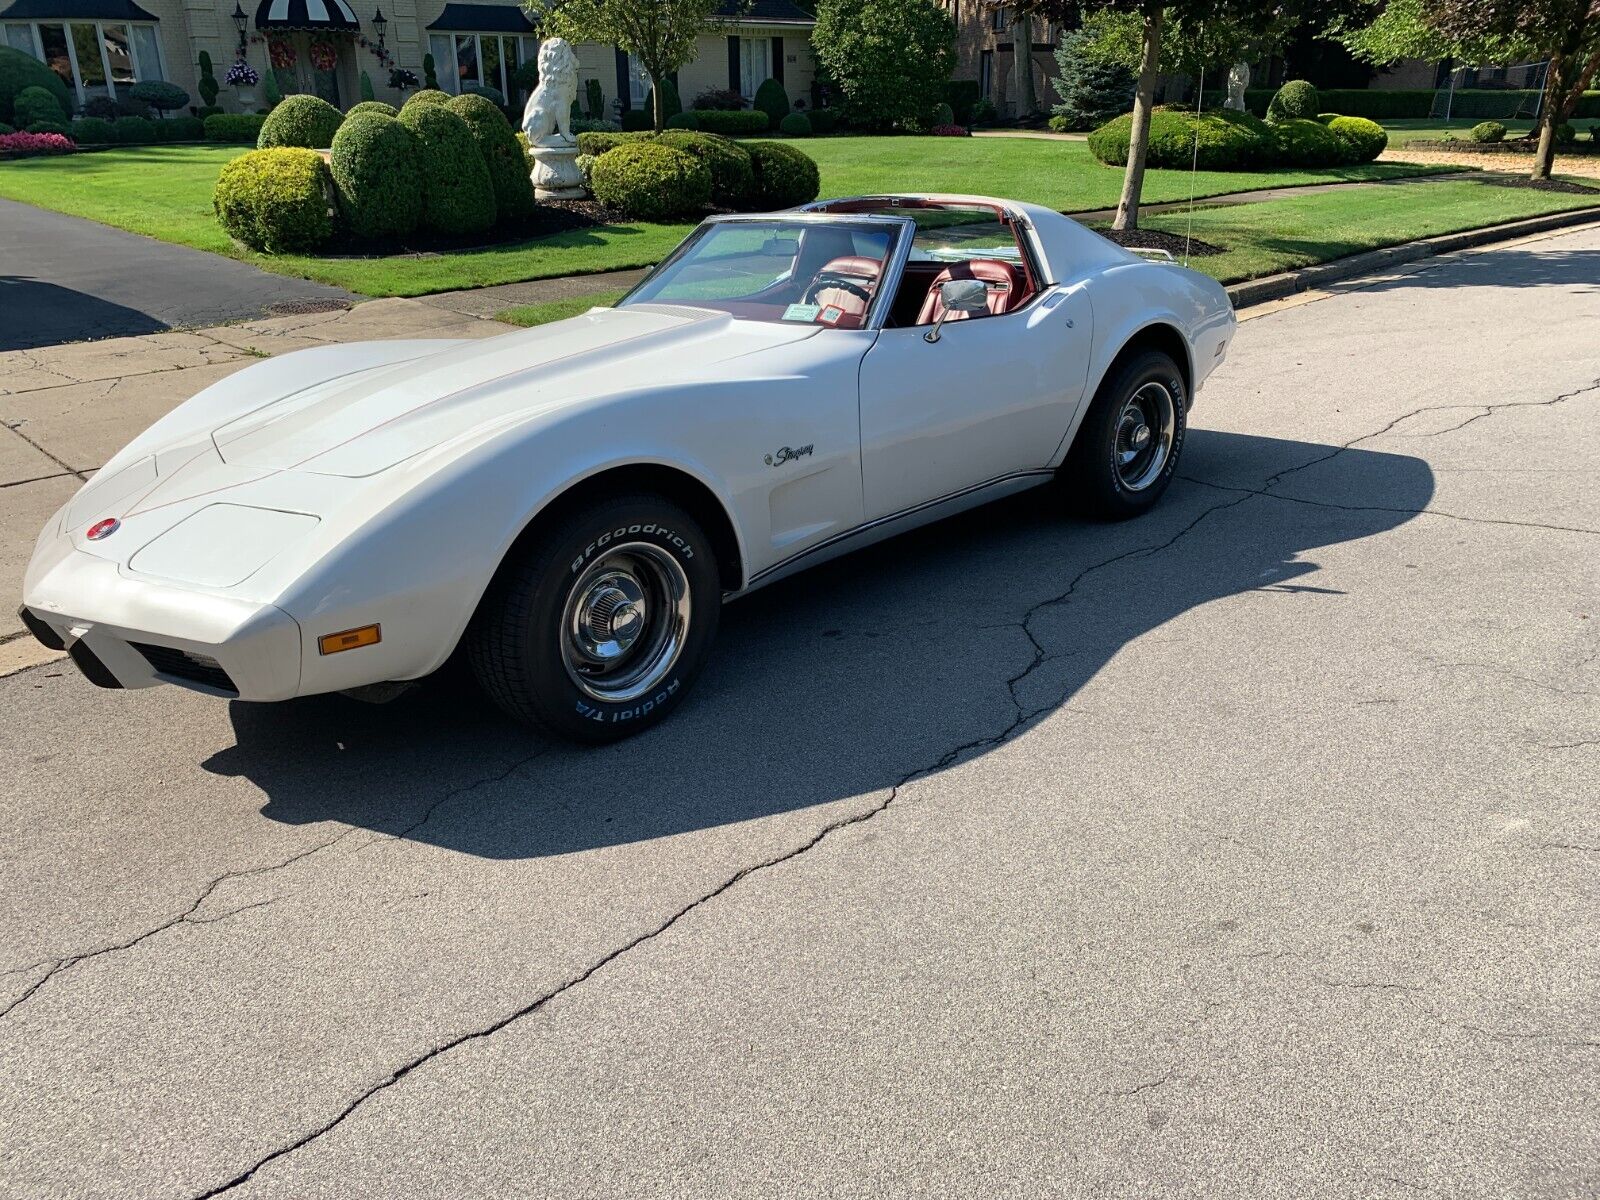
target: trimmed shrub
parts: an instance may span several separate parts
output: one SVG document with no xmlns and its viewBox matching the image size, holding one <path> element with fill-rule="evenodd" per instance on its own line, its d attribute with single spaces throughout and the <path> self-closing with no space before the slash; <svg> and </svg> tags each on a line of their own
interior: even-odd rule
<svg viewBox="0 0 1600 1200">
<path fill-rule="evenodd" d="M 1508 130 L 1505 125 L 1496 121 L 1484 121 L 1472 127 L 1468 132 L 1468 137 L 1472 142 L 1487 144 L 1499 143 L 1503 141 Z"/>
<path fill-rule="evenodd" d="M 16 132 L 14 127 L 4 122 L 0 122 L 0 136 L 11 134 Z"/>
<path fill-rule="evenodd" d="M 116 136 L 112 122 L 101 118 L 83 117 L 74 120 L 71 124 L 71 135 L 79 145 L 102 145 L 116 142 Z"/>
<path fill-rule="evenodd" d="M 235 114 L 221 113 L 204 118 L 204 135 L 208 141 L 232 144 L 255 144 L 266 118 L 253 114 Z"/>
<path fill-rule="evenodd" d="M 41 121 L 35 122 L 26 127 L 26 132 L 33 134 L 53 134 L 67 137 L 71 136 L 71 127 L 64 119 L 60 121 Z"/>
<path fill-rule="evenodd" d="M 1554 128 L 1554 142 L 1559 145 L 1571 145 L 1577 141 L 1577 133 L 1575 127 L 1567 122 L 1563 122 Z"/>
<path fill-rule="evenodd" d="M 1272 123 L 1284 120 L 1301 119 L 1314 120 L 1322 105 L 1316 88 L 1306 80 L 1292 80 L 1285 83 L 1278 91 L 1269 104 L 1266 119 Z"/>
<path fill-rule="evenodd" d="M 522 221 L 532 216 L 535 204 L 532 182 L 520 147 L 510 124 L 503 112 L 486 97 L 474 93 L 455 97 L 447 107 L 463 119 L 470 129 L 488 170 L 495 200 L 497 216 L 500 221 Z"/>
<path fill-rule="evenodd" d="M 986 97 L 982 97 L 971 106 L 969 124 L 973 126 L 983 126 L 992 125 L 998 118 L 998 111 L 993 102 Z"/>
<path fill-rule="evenodd" d="M 150 116 L 150 109 L 148 105 L 135 101 L 124 92 L 114 100 L 107 96 L 93 96 L 84 104 L 81 115 L 109 120 L 114 120 L 120 116 Z"/>
<path fill-rule="evenodd" d="M 666 129 L 673 129 L 694 131 L 699 129 L 700 124 L 698 115 L 694 111 L 690 110 L 677 113 L 666 120 Z"/>
<path fill-rule="evenodd" d="M 185 90 L 171 83 L 158 80 L 147 80 L 134 84 L 129 90 L 130 97 L 162 113 L 178 110 L 189 104 L 190 96 Z"/>
<path fill-rule="evenodd" d="M 586 188 L 591 188 L 591 174 L 593 165 L 596 160 L 596 156 L 579 154 L 573 162 L 580 175 Z"/>
<path fill-rule="evenodd" d="M 34 155 L 68 153 L 76 148 L 69 136 L 51 132 L 42 133 L 9 131 L 0 133 L 0 155 L 21 157 Z"/>
<path fill-rule="evenodd" d="M 664 112 L 664 120 L 668 120 L 684 110 L 675 83 L 669 78 L 663 82 L 662 91 L 665 105 Z M 646 97 L 642 110 L 653 128 L 654 116 L 655 94 L 653 87 Z"/>
<path fill-rule="evenodd" d="M 778 125 L 779 132 L 791 137 L 810 137 L 813 133 L 813 128 L 811 120 L 805 113 L 793 112 L 782 118 Z"/>
<path fill-rule="evenodd" d="M 398 116 L 398 109 L 390 104 L 373 100 L 367 100 L 354 105 L 346 114 L 346 121 L 349 117 L 359 114 L 374 114 L 392 117 Z"/>
<path fill-rule="evenodd" d="M 595 156 L 599 156 L 616 147 L 637 142 L 653 140 L 656 135 L 652 132 L 611 132 L 586 132 L 578 134 L 577 139 L 580 154 Z"/>
<path fill-rule="evenodd" d="M 743 147 L 750 156 L 755 179 L 751 200 L 752 211 L 765 211 L 799 206 L 815 200 L 820 191 L 820 177 L 816 162 L 797 148 L 778 142 L 757 141 L 745 143 Z"/>
<path fill-rule="evenodd" d="M 956 124 L 953 108 L 947 103 L 940 103 L 934 107 L 929 122 L 930 126 L 947 126 Z"/>
<path fill-rule="evenodd" d="M 59 104 L 55 95 L 48 89 L 38 86 L 29 86 L 18 93 L 14 101 L 13 112 L 15 123 L 26 128 L 38 123 L 60 124 L 67 122 L 67 110 Z"/>
<path fill-rule="evenodd" d="M 371 78 L 366 70 L 361 70 L 359 80 L 359 88 L 362 102 L 370 102 L 375 101 L 375 94 Z"/>
<path fill-rule="evenodd" d="M 452 98 L 449 94 L 431 85 L 414 93 L 404 101 L 401 111 L 429 105 L 447 105 Z"/>
<path fill-rule="evenodd" d="M 491 86 L 483 85 L 468 85 L 462 89 L 462 95 L 474 95 L 488 100 L 496 107 L 502 109 L 506 108 L 506 98 L 499 90 Z"/>
<path fill-rule="evenodd" d="M 768 128 L 768 115 L 760 110 L 719 110 L 695 109 L 699 127 L 702 131 L 732 136 L 765 133 Z"/>
<path fill-rule="evenodd" d="M 197 85 L 204 107 L 209 108 L 215 107 L 219 88 L 214 72 L 213 62 L 208 52 L 203 50 L 198 55 L 199 76 Z M 201 117 L 209 114 L 202 112 Z"/>
<path fill-rule="evenodd" d="M 592 77 L 585 81 L 585 105 L 587 118 L 594 120 L 604 120 L 606 111 L 603 88 L 598 78 Z"/>
<path fill-rule="evenodd" d="M 646 220 L 659 220 L 699 212 L 707 206 L 711 195 L 711 173 L 703 162 L 692 154 L 668 146 L 649 143 L 634 143 L 620 146 L 596 158 L 591 171 L 592 187 L 597 200 L 630 216 Z"/>
<path fill-rule="evenodd" d="M 319 97 L 302 94 L 287 97 L 271 111 L 262 126 L 258 140 L 258 148 L 293 147 L 324 149 L 329 147 L 344 117 L 340 110 Z"/>
<path fill-rule="evenodd" d="M 423 61 L 424 81 L 424 89 L 429 90 L 438 90 L 439 86 L 436 74 L 436 63 L 431 53 L 424 55 Z"/>
<path fill-rule="evenodd" d="M 167 118 L 155 124 L 157 139 L 162 142 L 177 142 L 200 141 L 204 139 L 204 121 L 197 117 L 185 115 Z"/>
<path fill-rule="evenodd" d="M 977 80 L 950 80 L 945 87 L 945 98 L 952 110 L 953 122 L 964 125 L 970 123 L 973 105 L 982 98 L 980 84 Z"/>
<path fill-rule="evenodd" d="M 620 122 L 587 118 L 580 118 L 572 122 L 571 131 L 575 137 L 586 132 L 621 132 Z"/>
<path fill-rule="evenodd" d="M 1196 160 L 1200 169 L 1221 170 L 1244 169 L 1270 161 L 1276 151 L 1271 129 L 1257 117 L 1232 110 L 1211 110 L 1198 115 L 1185 111 L 1159 110 L 1151 114 L 1146 166 L 1153 168 L 1188 169 Z M 1127 163 L 1132 125 L 1131 112 L 1113 119 L 1089 135 L 1088 148 L 1100 162 L 1121 167 Z"/>
<path fill-rule="evenodd" d="M 621 112 L 621 127 L 624 132 L 635 132 L 654 131 L 653 118 L 650 112 L 644 109 L 630 109 Z"/>
<path fill-rule="evenodd" d="M 1272 128 L 1276 140 L 1278 160 L 1285 165 L 1310 167 L 1335 165 L 1354 161 L 1354 152 L 1349 144 L 1329 128 L 1313 120 L 1298 118 L 1281 119 Z"/>
<path fill-rule="evenodd" d="M 487 166 L 469 124 L 447 106 L 432 102 L 414 104 L 408 101 L 397 118 L 410 130 L 417 142 L 417 158 L 424 192 L 423 226 L 442 235 L 459 236 L 483 231 L 494 224 L 496 213 L 494 189 Z"/>
<path fill-rule="evenodd" d="M 759 85 L 753 100 L 753 110 L 765 113 L 768 119 L 768 129 L 773 130 L 779 129 L 784 118 L 790 114 L 791 106 L 789 98 L 783 84 L 774 78 L 769 77 Z"/>
<path fill-rule="evenodd" d="M 70 90 L 55 72 L 31 55 L 7 46 L 0 46 L 0 120 L 15 125 L 25 124 L 15 113 L 15 100 L 24 89 L 43 88 L 55 98 L 63 118 L 74 107 L 74 98 Z"/>
<path fill-rule="evenodd" d="M 694 102 L 694 109 L 705 110 L 736 111 L 745 109 L 747 104 L 740 92 L 727 88 L 709 88 L 698 94 Z"/>
<path fill-rule="evenodd" d="M 283 98 L 275 69 L 269 69 L 262 76 L 263 93 L 267 106 L 263 113 L 268 112 L 282 102 Z"/>
<path fill-rule="evenodd" d="M 670 130 L 659 135 L 658 143 L 689 154 L 700 160 L 711 174 L 711 201 L 715 206 L 739 210 L 750 202 L 754 184 L 754 172 L 750 156 L 742 145 L 720 135 Z"/>
<path fill-rule="evenodd" d="M 357 238 L 372 240 L 405 236 L 413 232 L 421 221 L 424 207 L 424 189 L 413 136 L 394 116 L 370 111 L 350 114 L 334 137 L 330 157 L 330 170 L 342 219 Z"/>
<path fill-rule="evenodd" d="M 1335 115 L 1326 123 L 1326 127 L 1349 146 L 1354 162 L 1374 161 L 1386 148 L 1388 143 L 1388 133 L 1378 124 L 1365 118 Z"/>
<path fill-rule="evenodd" d="M 809 115 L 814 133 L 818 135 L 825 135 L 833 132 L 837 126 L 838 117 L 835 110 L 828 108 L 813 109 Z"/>
<path fill-rule="evenodd" d="M 147 118 L 132 116 L 118 118 L 113 124 L 114 136 L 117 143 L 138 145 L 154 143 L 157 139 L 155 123 Z"/>
<path fill-rule="evenodd" d="M 327 242 L 335 231 L 330 199 L 334 192 L 327 164 L 312 149 L 279 147 L 245 153 L 224 165 L 214 190 L 213 203 L 220 224 L 229 235 L 252 249 L 273 254 L 313 251 Z"/>
</svg>

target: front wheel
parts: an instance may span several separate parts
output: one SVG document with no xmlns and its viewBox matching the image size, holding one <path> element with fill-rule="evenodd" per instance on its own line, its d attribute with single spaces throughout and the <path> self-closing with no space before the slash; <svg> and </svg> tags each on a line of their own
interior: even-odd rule
<svg viewBox="0 0 1600 1200">
<path fill-rule="evenodd" d="M 487 595 L 470 635 L 469 656 L 480 685 L 501 708 L 518 720 L 574 740 L 605 743 L 638 733 L 660 721 L 682 701 L 709 653 L 721 610 L 720 577 L 708 537 L 689 513 L 663 499 L 643 494 L 576 505 L 552 520 L 542 536 L 517 560 L 507 564 Z"/>
<path fill-rule="evenodd" d="M 1142 514 L 1156 504 L 1175 472 L 1186 432 L 1187 398 L 1182 374 L 1168 354 L 1146 350 L 1129 358 L 1104 379 L 1081 425 L 1061 471 L 1063 485 L 1087 512 L 1106 519 L 1124 519 Z"/>
</svg>

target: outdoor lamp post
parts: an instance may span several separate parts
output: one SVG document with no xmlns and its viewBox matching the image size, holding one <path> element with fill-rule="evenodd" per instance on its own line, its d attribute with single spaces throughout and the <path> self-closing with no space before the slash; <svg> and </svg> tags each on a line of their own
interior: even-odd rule
<svg viewBox="0 0 1600 1200">
<path fill-rule="evenodd" d="M 380 8 L 376 8 L 371 23 L 377 38 L 380 58 L 385 48 L 385 35 L 388 21 L 383 15 Z"/>
<path fill-rule="evenodd" d="M 247 35 L 248 17 L 238 0 L 236 0 L 235 9 L 231 15 L 238 35 L 238 58 L 244 58 L 247 48 Z"/>
</svg>

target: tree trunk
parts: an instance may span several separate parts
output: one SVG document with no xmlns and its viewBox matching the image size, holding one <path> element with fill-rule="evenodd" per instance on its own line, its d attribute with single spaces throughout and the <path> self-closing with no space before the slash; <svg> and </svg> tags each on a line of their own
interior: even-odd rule
<svg viewBox="0 0 1600 1200">
<path fill-rule="evenodd" d="M 1128 159 L 1122 192 L 1113 226 L 1118 232 L 1137 228 L 1155 85 L 1159 67 L 1161 38 L 1164 10 L 1160 2 L 1147 4 L 1143 11 L 1142 58 L 1134 102 Z"/>
<path fill-rule="evenodd" d="M 1016 89 L 1019 118 L 1025 119 L 1036 114 L 1038 110 L 1032 59 L 1032 17 L 1026 10 L 1014 10 L 1013 65 L 1017 73 Z"/>
<path fill-rule="evenodd" d="M 665 108 L 665 101 L 661 81 L 662 77 L 651 71 L 650 74 L 652 87 L 653 127 L 656 133 L 664 132 L 666 119 Z"/>
<path fill-rule="evenodd" d="M 1538 143 L 1530 176 L 1534 180 L 1548 179 L 1551 174 L 1555 152 L 1555 132 L 1562 119 L 1562 98 L 1564 93 L 1565 63 L 1561 57 L 1555 56 L 1547 68 L 1545 91 L 1541 107 L 1538 131 Z"/>
</svg>

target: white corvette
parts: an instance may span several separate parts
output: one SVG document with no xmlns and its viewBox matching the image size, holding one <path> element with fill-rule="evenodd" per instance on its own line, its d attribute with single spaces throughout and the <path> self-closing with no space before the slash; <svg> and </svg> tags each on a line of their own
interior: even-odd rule
<svg viewBox="0 0 1600 1200">
<path fill-rule="evenodd" d="M 609 741 L 652 725 L 681 702 L 710 652 L 722 601 L 873 540 L 1053 479 L 1102 516 L 1132 516 L 1154 505 L 1175 471 L 1195 390 L 1224 355 L 1236 325 L 1225 290 L 1207 277 L 1132 254 L 1048 208 L 978 197 L 879 196 L 822 202 L 800 211 L 710 218 L 616 307 L 486 341 L 380 341 L 306 350 L 250 366 L 178 406 L 108 462 L 42 531 L 25 580 L 23 620 L 43 643 L 67 650 L 91 682 L 119 689 L 173 683 L 223 697 L 263 701 L 397 683 L 429 675 L 460 649 L 489 693 L 515 717 L 572 738 Z"/>
</svg>

